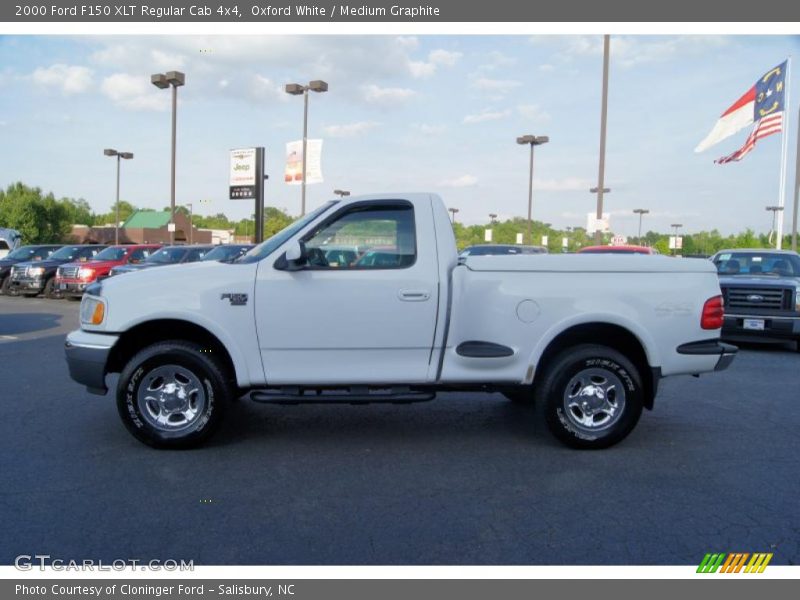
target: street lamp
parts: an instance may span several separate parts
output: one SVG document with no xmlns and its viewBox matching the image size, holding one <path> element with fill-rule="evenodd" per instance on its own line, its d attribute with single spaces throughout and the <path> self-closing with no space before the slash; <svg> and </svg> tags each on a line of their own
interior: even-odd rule
<svg viewBox="0 0 800 600">
<path fill-rule="evenodd" d="M 494 213 L 490 213 L 489 215 L 490 219 L 490 222 L 493 226 L 496 222 L 496 219 L 498 215 Z"/>
<path fill-rule="evenodd" d="M 542 145 L 550 141 L 548 136 L 524 135 L 516 138 L 517 143 L 521 145 L 530 145 L 530 157 L 529 180 L 528 209 L 528 230 L 527 228 L 528 243 L 532 245 L 532 191 L 533 179 L 534 157 L 534 147 L 538 145 Z"/>
<path fill-rule="evenodd" d="M 303 129 L 302 152 L 302 180 L 301 185 L 302 189 L 301 196 L 301 216 L 305 215 L 306 197 L 307 145 L 308 100 L 308 92 L 312 91 L 320 93 L 328 91 L 328 85 L 325 81 L 319 80 L 313 80 L 307 85 L 292 83 L 285 85 L 285 92 L 291 95 L 304 95 L 304 114 Z"/>
<path fill-rule="evenodd" d="M 178 71 L 170 71 L 166 73 L 159 73 L 151 75 L 151 83 L 160 89 L 172 88 L 172 114 L 171 137 L 171 200 L 170 204 L 171 212 L 170 242 L 174 243 L 175 190 L 176 160 L 176 127 L 177 105 L 177 88 L 181 86 L 185 85 L 185 74 Z"/>
<path fill-rule="evenodd" d="M 455 214 L 459 212 L 459 208 L 448 208 L 448 210 L 451 214 L 451 223 L 454 224 L 455 222 Z"/>
<path fill-rule="evenodd" d="M 779 211 L 783 211 L 785 207 L 777 206 L 767 206 L 765 210 L 773 212 L 772 221 L 772 226 L 769 238 L 769 242 L 772 243 L 771 237 L 776 230 L 776 216 Z"/>
<path fill-rule="evenodd" d="M 639 214 L 639 220 L 638 235 L 639 240 L 640 244 L 641 242 L 642 218 L 644 214 L 649 214 L 649 209 L 637 208 L 633 210 L 634 214 Z"/>
<path fill-rule="evenodd" d="M 119 245 L 119 225 L 120 217 L 119 213 L 120 193 L 120 165 L 121 159 L 133 159 L 135 154 L 128 152 L 120 152 L 114 149 L 104 149 L 104 156 L 117 157 L 116 189 L 116 205 L 115 228 L 115 245 Z"/>
<path fill-rule="evenodd" d="M 350 196 L 351 192 L 347 190 L 337 189 L 335 189 L 333 193 L 337 195 L 341 198 L 348 196 Z"/>
<path fill-rule="evenodd" d="M 674 228 L 674 243 L 673 254 L 677 254 L 678 238 L 678 229 L 684 226 L 681 224 L 675 223 L 677 224 L 671 224 L 670 226 Z"/>
</svg>

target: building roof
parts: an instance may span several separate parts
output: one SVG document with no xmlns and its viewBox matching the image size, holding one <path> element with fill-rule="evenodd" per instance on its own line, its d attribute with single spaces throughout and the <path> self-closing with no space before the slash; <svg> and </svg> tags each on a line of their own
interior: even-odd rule
<svg viewBox="0 0 800 600">
<path fill-rule="evenodd" d="M 165 211 L 161 212 L 155 211 L 136 211 L 125 221 L 122 227 L 127 228 L 157 229 L 167 226 L 170 221 L 170 211 Z"/>
</svg>

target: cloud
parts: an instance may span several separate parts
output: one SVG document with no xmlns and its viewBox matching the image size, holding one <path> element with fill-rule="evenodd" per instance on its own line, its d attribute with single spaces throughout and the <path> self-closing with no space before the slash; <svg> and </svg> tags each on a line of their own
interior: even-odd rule
<svg viewBox="0 0 800 600">
<path fill-rule="evenodd" d="M 572 191 L 588 191 L 593 184 L 589 180 L 573 177 L 558 179 L 534 179 L 534 190 L 555 192 Z"/>
<path fill-rule="evenodd" d="M 419 132 L 425 135 L 439 135 L 445 132 L 447 128 L 445 125 L 418 124 L 414 126 Z"/>
<path fill-rule="evenodd" d="M 386 107 L 404 104 L 416 95 L 415 91 L 407 88 L 389 87 L 381 87 L 375 84 L 362 85 L 363 97 L 368 103 Z"/>
<path fill-rule="evenodd" d="M 365 121 L 364 121 L 345 124 L 330 125 L 323 128 L 326 135 L 336 138 L 340 138 L 353 137 L 361 135 L 378 126 L 378 123 Z"/>
<path fill-rule="evenodd" d="M 501 79 L 493 79 L 485 77 L 480 77 L 473 80 L 472 85 L 473 87 L 482 91 L 493 92 L 506 92 L 520 86 L 521 82 L 517 80 Z"/>
<path fill-rule="evenodd" d="M 526 119 L 542 123 L 549 121 L 551 117 L 548 113 L 535 104 L 528 104 L 524 105 L 519 105 L 517 109 L 520 115 Z"/>
<path fill-rule="evenodd" d="M 486 110 L 481 112 L 482 113 L 468 115 L 464 117 L 463 122 L 465 124 L 474 124 L 483 122 L 503 119 L 511 115 L 511 111 L 507 109 L 502 111 L 490 111 Z"/>
<path fill-rule="evenodd" d="M 542 72 L 551 72 L 555 70 L 556 68 L 554 65 L 550 64 L 542 64 L 537 68 Z"/>
<path fill-rule="evenodd" d="M 167 110 L 169 103 L 169 94 L 152 86 L 147 78 L 141 76 L 124 73 L 116 73 L 104 79 L 101 85 L 101 91 L 117 105 L 128 110 Z"/>
<path fill-rule="evenodd" d="M 68 65 L 59 63 L 46 68 L 39 67 L 32 73 L 31 78 L 35 83 L 44 87 L 49 87 L 59 89 L 63 94 L 68 95 L 82 93 L 88 91 L 92 85 L 92 71 L 88 67 Z"/>
<path fill-rule="evenodd" d="M 250 99 L 255 102 L 261 104 L 268 100 L 286 101 L 289 97 L 284 91 L 284 87 L 272 79 L 259 74 L 254 74 L 249 78 L 247 86 L 247 94 Z M 224 86 L 220 81 L 220 88 L 226 90 L 228 89 L 230 83 L 226 80 L 222 80 L 225 81 Z M 238 94 L 236 90 L 231 91 Z"/>
<path fill-rule="evenodd" d="M 460 176 L 444 180 L 439 183 L 439 187 L 455 188 L 474 187 L 478 182 L 478 178 L 472 175 L 465 174 Z"/>
<path fill-rule="evenodd" d="M 439 67 L 453 67 L 463 55 L 462 53 L 441 49 L 437 49 L 429 52 L 427 61 L 409 61 L 408 65 L 411 75 L 416 78 L 423 78 L 432 76 Z"/>
</svg>

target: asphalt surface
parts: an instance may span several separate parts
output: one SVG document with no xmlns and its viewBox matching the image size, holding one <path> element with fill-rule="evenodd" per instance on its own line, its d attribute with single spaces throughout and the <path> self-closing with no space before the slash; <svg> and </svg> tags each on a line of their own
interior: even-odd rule
<svg viewBox="0 0 800 600">
<path fill-rule="evenodd" d="M 533 412 L 494 394 L 443 394 L 435 402 L 406 406 L 266 406 L 242 399 L 233 406 L 220 433 L 204 449 L 168 452 L 153 450 L 134 440 L 121 425 L 112 397 L 93 396 L 69 380 L 63 354 L 63 335 L 77 324 L 77 302 L 0 297 L 0 524 L 0 564 L 10 564 L 18 554 L 47 554 L 60 559 L 182 559 L 209 564 L 698 564 L 706 552 L 774 552 L 773 564 L 800 563 L 800 454 L 799 355 L 789 346 L 744 348 L 729 371 L 701 377 L 664 379 L 654 412 L 646 412 L 633 434 L 619 446 L 599 452 L 579 452 L 562 446 L 534 421 Z"/>
</svg>

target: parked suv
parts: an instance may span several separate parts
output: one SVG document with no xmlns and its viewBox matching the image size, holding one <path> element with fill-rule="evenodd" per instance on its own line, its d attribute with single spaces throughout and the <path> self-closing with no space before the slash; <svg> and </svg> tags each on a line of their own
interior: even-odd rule
<svg viewBox="0 0 800 600">
<path fill-rule="evenodd" d="M 80 298 L 86 286 L 93 282 L 107 278 L 112 268 L 125 264 L 134 264 L 142 262 L 152 253 L 162 246 L 157 244 L 145 244 L 141 245 L 117 245 L 107 247 L 90 260 L 85 262 L 73 262 L 65 264 L 58 268 L 55 283 L 59 292 L 67 298 Z"/>
<path fill-rule="evenodd" d="M 54 298 L 59 296 L 55 283 L 56 272 L 59 266 L 71 262 L 84 262 L 94 257 L 107 246 L 98 245 L 73 245 L 63 247 L 52 253 L 49 257 L 39 260 L 21 262 L 12 267 L 9 290 L 13 294 L 20 294 L 27 297 L 34 297 L 41 293 L 48 298 Z"/>
<path fill-rule="evenodd" d="M 224 244 L 217 246 L 212 250 L 204 255 L 201 260 L 204 261 L 233 262 L 251 250 L 255 246 L 252 244 Z"/>
<path fill-rule="evenodd" d="M 183 245 L 181 246 L 171 246 L 163 247 L 152 253 L 143 261 L 136 263 L 122 264 L 111 269 L 109 276 L 113 276 L 149 268 L 163 266 L 199 261 L 215 247 L 211 245 L 195 245 L 189 246 Z"/>
<path fill-rule="evenodd" d="M 800 256 L 796 252 L 767 249 L 738 249 L 720 251 L 711 258 L 717 267 L 721 288 L 724 298 L 724 321 L 722 331 L 722 339 L 745 341 L 796 341 L 800 352 Z"/>
<path fill-rule="evenodd" d="M 12 251 L 2 258 L 0 258 L 0 294 L 9 294 L 11 268 L 16 264 L 26 261 L 38 261 L 46 258 L 59 248 L 61 245 L 29 245 L 19 247 Z"/>
</svg>

